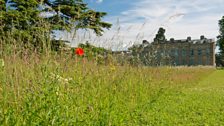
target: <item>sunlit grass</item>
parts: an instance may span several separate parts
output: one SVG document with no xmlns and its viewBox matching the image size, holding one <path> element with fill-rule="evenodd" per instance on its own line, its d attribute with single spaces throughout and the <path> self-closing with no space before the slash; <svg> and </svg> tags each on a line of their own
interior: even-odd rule
<svg viewBox="0 0 224 126">
<path fill-rule="evenodd" d="M 78 58 L 71 55 L 61 56 L 56 55 L 42 56 L 34 54 L 25 59 L 14 56 L 4 57 L 4 67 L 1 68 L 0 75 L 0 124 L 5 125 L 183 125 L 187 124 L 192 125 L 214 124 L 221 125 L 224 121 L 222 115 L 224 111 L 222 107 L 224 104 L 224 93 L 222 88 L 223 84 L 222 77 L 224 75 L 222 70 L 217 71 L 216 69 L 207 67 L 142 67 L 135 67 L 127 65 L 122 66 L 114 64 L 102 65 L 98 65 L 93 61 L 87 61 L 87 59 Z M 213 89 L 213 83 L 216 89 L 213 93 L 203 89 L 206 87 Z M 206 84 L 210 79 L 212 83 Z"/>
</svg>

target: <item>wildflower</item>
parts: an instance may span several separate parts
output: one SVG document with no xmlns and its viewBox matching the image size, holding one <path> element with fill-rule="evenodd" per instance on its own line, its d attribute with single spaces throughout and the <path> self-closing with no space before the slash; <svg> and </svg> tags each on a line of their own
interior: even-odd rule
<svg viewBox="0 0 224 126">
<path fill-rule="evenodd" d="M 60 87 L 56 88 L 56 92 L 55 92 L 58 97 L 59 93 L 59 88 Z"/>
<path fill-rule="evenodd" d="M 64 78 L 64 82 L 67 83 L 73 80 L 71 79 L 73 78 Z"/>
<path fill-rule="evenodd" d="M 75 54 L 81 56 L 85 55 L 84 54 L 84 50 L 82 48 L 78 48 L 75 50 Z"/>
<path fill-rule="evenodd" d="M 4 60 L 2 59 L 0 59 L 0 67 L 4 67 Z"/>
<path fill-rule="evenodd" d="M 52 73 L 50 74 L 50 78 L 56 80 L 60 83 L 66 84 L 73 80 L 72 78 L 63 78 L 62 76 Z"/>
</svg>

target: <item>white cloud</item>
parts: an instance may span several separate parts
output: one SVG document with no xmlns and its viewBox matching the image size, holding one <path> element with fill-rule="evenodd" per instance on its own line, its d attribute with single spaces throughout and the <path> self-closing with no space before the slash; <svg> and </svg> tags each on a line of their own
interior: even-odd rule
<svg viewBox="0 0 224 126">
<path fill-rule="evenodd" d="M 194 39 L 198 38 L 202 35 L 204 35 L 208 38 L 215 38 L 218 34 L 218 21 L 224 13 L 224 0 L 180 0 L 138 0 L 130 9 L 119 13 L 121 15 L 107 17 L 106 20 L 114 24 L 113 28 L 105 33 L 102 37 L 96 37 L 93 35 L 92 37 L 96 44 L 107 47 L 116 48 L 128 48 L 122 46 L 129 46 L 134 43 L 141 43 L 142 40 L 145 39 L 152 41 L 159 27 L 163 27 L 166 29 L 166 33 L 167 39 L 172 38 L 178 39 L 182 39 L 186 38 L 190 36 Z M 116 20 L 119 19 L 119 22 Z"/>
<path fill-rule="evenodd" d="M 102 0 L 96 0 L 97 3 L 102 3 L 104 1 Z"/>
<path fill-rule="evenodd" d="M 136 26 L 140 26 L 145 22 L 137 20 L 140 18 L 144 18 L 146 24 L 140 29 L 133 29 L 130 31 L 131 33 L 126 34 L 127 38 L 132 38 L 136 37 L 138 33 L 144 34 L 144 39 L 152 40 L 157 31 L 160 26 L 166 28 L 166 34 L 168 38 L 170 37 L 179 38 L 177 39 L 185 38 L 188 36 L 192 36 L 193 38 L 197 38 L 203 34 L 208 37 L 215 38 L 218 33 L 218 27 L 217 23 L 223 14 L 223 10 L 220 8 L 224 8 L 224 0 L 209 0 L 205 1 L 201 0 L 181 0 L 183 1 L 171 0 L 150 1 L 148 0 L 139 0 L 140 2 L 138 3 L 129 10 L 122 12 L 120 18 L 124 22 L 119 23 L 125 27 L 128 27 L 132 25 Z M 130 36 L 134 34 L 136 36 Z"/>
</svg>

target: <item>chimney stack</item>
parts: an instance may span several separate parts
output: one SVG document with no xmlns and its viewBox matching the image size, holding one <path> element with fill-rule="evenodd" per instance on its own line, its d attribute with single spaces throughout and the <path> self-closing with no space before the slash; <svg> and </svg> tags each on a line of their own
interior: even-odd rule
<svg viewBox="0 0 224 126">
<path fill-rule="evenodd" d="M 189 37 L 191 36 L 187 37 L 187 41 L 191 41 L 191 37 Z"/>
<path fill-rule="evenodd" d="M 174 42 L 174 38 L 170 38 L 170 42 Z"/>
<path fill-rule="evenodd" d="M 202 35 L 200 36 L 200 40 L 202 40 L 206 38 L 204 37 L 206 36 Z"/>
</svg>

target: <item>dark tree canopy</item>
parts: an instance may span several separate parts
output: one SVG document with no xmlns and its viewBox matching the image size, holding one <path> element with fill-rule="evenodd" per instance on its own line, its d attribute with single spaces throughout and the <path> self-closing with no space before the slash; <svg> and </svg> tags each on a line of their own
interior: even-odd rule
<svg viewBox="0 0 224 126">
<path fill-rule="evenodd" d="M 219 48 L 220 51 L 219 54 L 216 55 L 216 65 L 219 66 L 224 66 L 224 15 L 219 21 L 219 33 L 220 33 L 218 37 L 217 38 L 217 44 Z"/>
<path fill-rule="evenodd" d="M 49 49 L 53 45 L 52 41 L 53 41 L 51 34 L 54 30 L 70 31 L 73 30 L 75 31 L 79 29 L 90 29 L 94 31 L 98 35 L 102 35 L 105 29 L 109 29 L 112 25 L 109 23 L 102 21 L 102 18 L 107 14 L 104 12 L 99 12 L 88 8 L 87 4 L 82 1 L 84 0 L 0 0 L 0 42 L 4 41 L 4 43 L 13 44 L 17 43 L 21 44 L 25 47 L 29 47 L 37 49 L 41 51 L 44 49 Z"/>
<path fill-rule="evenodd" d="M 6 5 L 5 7 L 6 3 L 5 5 L 6 0 L 0 0 L 0 10 L 6 10 Z"/>
<path fill-rule="evenodd" d="M 104 28 L 109 29 L 112 24 L 102 21 L 102 18 L 107 14 L 104 12 L 98 12 L 91 9 L 86 6 L 88 5 L 84 3 L 83 0 L 28 0 L 30 1 L 24 0 L 0 0 L 0 11 L 1 13 L 5 12 L 3 16 L 0 20 L 4 21 L 5 30 L 9 30 L 13 28 L 24 30 L 30 29 L 32 27 L 39 28 L 43 27 L 42 24 L 50 26 L 49 30 L 65 30 L 69 31 L 72 29 L 91 29 L 98 35 L 102 35 Z M 6 3 L 9 3 L 11 7 L 6 12 Z M 44 15 L 46 16 L 39 16 Z"/>
<path fill-rule="evenodd" d="M 220 52 L 224 57 L 224 17 L 223 15 L 222 19 L 219 20 L 219 31 L 220 35 L 216 38 L 218 38 L 217 43 L 219 47 L 220 51 Z"/>
<path fill-rule="evenodd" d="M 161 27 L 160 27 L 157 34 L 156 35 L 154 39 L 154 41 L 159 42 L 165 42 L 166 41 L 165 34 L 165 29 Z"/>
</svg>

